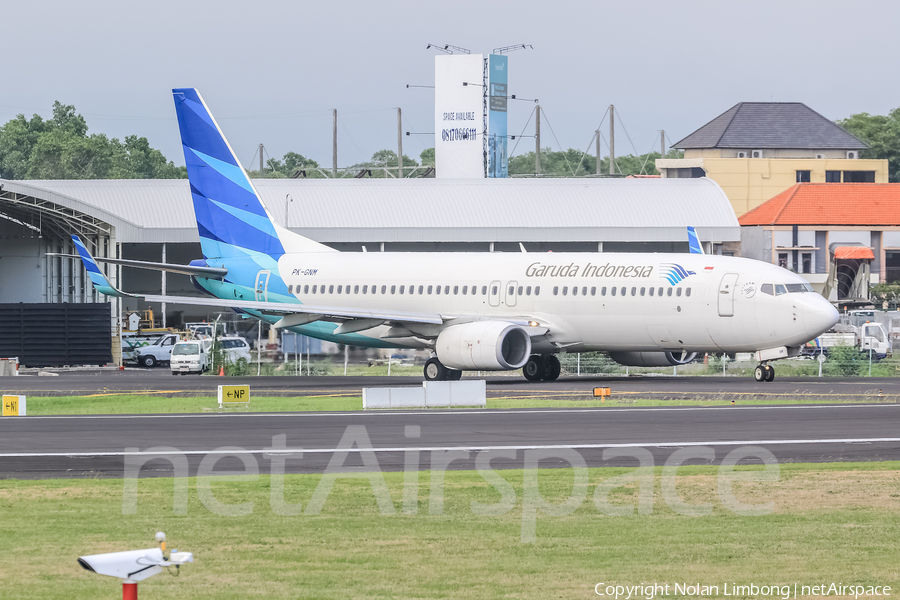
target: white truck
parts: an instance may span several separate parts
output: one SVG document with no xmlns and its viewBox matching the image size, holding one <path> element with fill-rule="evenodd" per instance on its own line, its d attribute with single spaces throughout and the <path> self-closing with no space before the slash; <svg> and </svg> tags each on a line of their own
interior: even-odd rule
<svg viewBox="0 0 900 600">
<path fill-rule="evenodd" d="M 163 334 L 153 343 L 149 345 L 136 348 L 134 352 L 136 361 L 139 365 L 150 369 L 158 364 L 164 364 L 169 363 L 172 350 L 175 344 L 181 340 L 178 334 Z"/>
<path fill-rule="evenodd" d="M 853 347 L 862 352 L 867 354 L 871 351 L 873 358 L 882 359 L 888 356 L 892 350 L 890 337 L 880 323 L 867 322 L 857 326 L 850 325 L 838 326 L 842 331 L 824 333 L 810 343 L 805 350 L 803 354 L 812 355 L 822 352 L 827 355 L 832 347 L 839 346 L 846 346 Z"/>
</svg>

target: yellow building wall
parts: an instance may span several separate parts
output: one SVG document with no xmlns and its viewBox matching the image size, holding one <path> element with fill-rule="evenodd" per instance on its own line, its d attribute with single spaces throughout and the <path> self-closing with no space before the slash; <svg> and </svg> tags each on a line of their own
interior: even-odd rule
<svg viewBox="0 0 900 600">
<path fill-rule="evenodd" d="M 810 183 L 825 183 L 826 171 L 875 171 L 875 183 L 888 183 L 888 161 L 880 159 L 763 159 L 718 158 L 704 157 L 702 165 L 708 176 L 719 184 L 729 199 L 738 217 L 796 184 L 796 170 L 810 170 Z"/>
</svg>

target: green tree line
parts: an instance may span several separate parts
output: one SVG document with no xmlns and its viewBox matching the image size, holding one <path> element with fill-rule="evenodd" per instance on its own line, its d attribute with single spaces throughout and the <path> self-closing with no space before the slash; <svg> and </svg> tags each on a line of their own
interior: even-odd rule
<svg viewBox="0 0 900 600">
<path fill-rule="evenodd" d="M 863 113 L 855 114 L 846 119 L 836 121 L 839 125 L 869 145 L 871 147 L 860 152 L 860 158 L 869 159 L 887 159 L 889 167 L 889 181 L 895 183 L 900 182 L 900 107 L 891 110 L 886 116 Z"/>
<path fill-rule="evenodd" d="M 147 138 L 130 135 L 122 142 L 116 138 L 109 138 L 103 134 L 88 134 L 88 126 L 83 116 L 76 113 L 73 105 L 64 105 L 57 101 L 53 106 L 53 117 L 47 121 L 35 114 L 29 120 L 22 114 L 0 126 L 0 178 L 9 179 L 127 179 L 186 178 L 186 169 L 166 160 L 161 152 L 150 147 Z"/>
</svg>

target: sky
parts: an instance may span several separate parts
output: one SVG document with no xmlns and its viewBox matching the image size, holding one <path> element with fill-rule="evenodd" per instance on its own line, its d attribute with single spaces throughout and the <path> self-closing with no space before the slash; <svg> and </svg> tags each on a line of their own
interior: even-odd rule
<svg viewBox="0 0 900 600">
<path fill-rule="evenodd" d="M 171 161 L 184 165 L 171 92 L 174 87 L 197 87 L 242 163 L 247 167 L 262 142 L 268 157 L 279 158 L 291 150 L 331 167 L 332 107 L 339 110 L 338 164 L 342 167 L 365 161 L 381 148 L 397 149 L 396 107 L 402 107 L 404 132 L 434 132 L 434 91 L 406 85 L 434 85 L 434 51 L 427 44 L 450 44 L 488 55 L 495 48 L 522 43 L 534 48 L 510 53 L 509 94 L 539 99 L 542 110 L 542 147 L 587 149 L 610 104 L 617 108 L 616 155 L 658 151 L 660 129 L 671 144 L 678 141 L 740 101 L 800 101 L 833 121 L 856 113 L 883 114 L 900 105 L 900 84 L 896 75 L 896 26 L 900 21 L 900 1 L 837 0 L 671 1 L 642 0 L 414 2 L 397 0 L 258 1 L 155 0 L 151 2 L 30 0 L 4 3 L 0 100 L 0 124 L 20 114 L 50 117 L 54 100 L 77 107 L 93 132 L 121 139 L 132 134 L 145 137 Z M 532 102 L 510 102 L 509 132 L 533 134 Z M 431 135 L 403 138 L 403 153 L 413 158 L 435 143 Z M 515 154 L 535 149 L 533 140 L 524 137 Z"/>
</svg>

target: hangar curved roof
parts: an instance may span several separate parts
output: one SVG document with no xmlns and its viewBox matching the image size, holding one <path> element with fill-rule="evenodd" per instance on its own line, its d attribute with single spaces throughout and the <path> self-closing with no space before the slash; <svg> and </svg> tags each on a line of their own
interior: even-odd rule
<svg viewBox="0 0 900 600">
<path fill-rule="evenodd" d="M 551 241 L 684 241 L 686 225 L 695 226 L 704 240 L 739 241 L 740 227 L 725 193 L 711 179 L 547 179 L 489 179 L 483 180 L 407 179 L 322 180 L 260 179 L 252 181 L 273 218 L 283 225 L 287 198 L 290 229 L 320 242 Z M 188 180 L 72 180 L 68 181 L 0 181 L 5 190 L 15 190 L 65 206 L 115 226 L 119 242 L 198 242 Z M 6 199 L 0 193 L 0 212 L 4 212 Z"/>
</svg>

